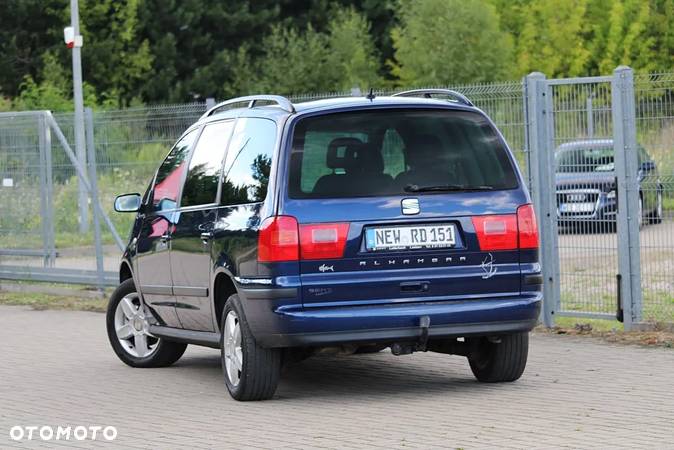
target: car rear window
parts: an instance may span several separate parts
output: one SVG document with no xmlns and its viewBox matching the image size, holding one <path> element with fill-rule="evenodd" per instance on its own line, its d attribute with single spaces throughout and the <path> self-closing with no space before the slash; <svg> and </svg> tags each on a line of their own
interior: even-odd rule
<svg viewBox="0 0 674 450">
<path fill-rule="evenodd" d="M 291 152 L 289 197 L 294 198 L 336 198 L 370 196 L 403 195 L 420 192 L 511 189 L 518 186 L 517 176 L 502 140 L 486 118 L 479 113 L 445 110 L 379 110 L 329 114 L 302 119 L 295 127 Z"/>
</svg>

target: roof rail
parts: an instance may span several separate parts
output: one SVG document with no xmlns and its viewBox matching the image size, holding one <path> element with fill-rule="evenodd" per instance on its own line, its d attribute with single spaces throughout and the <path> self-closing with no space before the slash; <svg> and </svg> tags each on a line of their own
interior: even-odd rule
<svg viewBox="0 0 674 450">
<path fill-rule="evenodd" d="M 237 97 L 220 103 L 209 109 L 206 113 L 201 116 L 200 120 L 210 116 L 219 110 L 224 108 L 224 107 L 240 103 L 248 103 L 247 108 L 251 108 L 255 107 L 256 102 L 263 101 L 267 101 L 276 103 L 280 107 L 287 112 L 294 113 L 295 109 L 291 101 L 282 96 L 274 95 L 253 95 L 251 96 Z"/>
<path fill-rule="evenodd" d="M 396 93 L 391 96 L 407 97 L 424 96 L 422 97 L 431 99 L 433 94 L 440 94 L 445 95 L 451 97 L 450 101 L 461 103 L 468 106 L 475 106 L 467 97 L 460 93 L 452 90 L 446 89 L 417 89 Z"/>
</svg>

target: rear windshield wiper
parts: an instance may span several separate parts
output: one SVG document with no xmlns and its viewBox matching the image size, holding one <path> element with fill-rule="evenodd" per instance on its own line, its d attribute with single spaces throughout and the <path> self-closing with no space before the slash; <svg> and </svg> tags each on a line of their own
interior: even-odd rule
<svg viewBox="0 0 674 450">
<path fill-rule="evenodd" d="M 421 186 L 414 184 L 410 184 L 404 187 L 404 191 L 412 193 L 415 192 L 439 192 L 462 191 L 470 191 L 493 190 L 494 188 L 493 186 L 481 185 L 476 186 L 455 184 L 437 185 Z"/>
</svg>

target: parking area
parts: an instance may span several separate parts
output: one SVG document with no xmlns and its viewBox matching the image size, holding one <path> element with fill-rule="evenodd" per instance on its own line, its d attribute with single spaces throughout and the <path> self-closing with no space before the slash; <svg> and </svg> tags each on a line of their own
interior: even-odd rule
<svg viewBox="0 0 674 450">
<path fill-rule="evenodd" d="M 612 345 L 588 338 L 533 334 L 529 364 L 521 381 L 512 384 L 490 385 L 475 383 L 465 359 L 430 353 L 396 357 L 387 352 L 349 357 L 317 357 L 287 368 L 274 400 L 260 403 L 238 403 L 230 399 L 223 384 L 218 351 L 191 347 L 175 366 L 163 369 L 130 369 L 118 361 L 108 346 L 103 314 L 65 311 L 31 311 L 27 307 L 0 307 L 0 432 L 0 447 L 25 446 L 118 446 L 128 448 L 280 448 L 284 447 L 351 448 L 589 448 L 674 448 L 674 350 Z M 14 426 L 114 426 L 119 431 L 115 441 L 10 441 L 10 429 Z"/>
</svg>

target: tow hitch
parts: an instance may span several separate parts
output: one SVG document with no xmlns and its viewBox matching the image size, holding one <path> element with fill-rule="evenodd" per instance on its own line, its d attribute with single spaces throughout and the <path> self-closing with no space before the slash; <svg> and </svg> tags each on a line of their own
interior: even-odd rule
<svg viewBox="0 0 674 450">
<path fill-rule="evenodd" d="M 410 354 L 416 351 L 427 351 L 427 347 L 429 334 L 430 320 L 430 316 L 422 316 L 419 320 L 420 335 L 416 343 L 395 343 L 391 345 L 391 350 L 392 354 L 397 356 Z"/>
<path fill-rule="evenodd" d="M 419 325 L 421 329 L 421 333 L 418 341 L 416 347 L 416 351 L 426 351 L 427 347 L 429 331 L 430 321 L 430 316 L 422 316 L 419 321 Z"/>
</svg>

